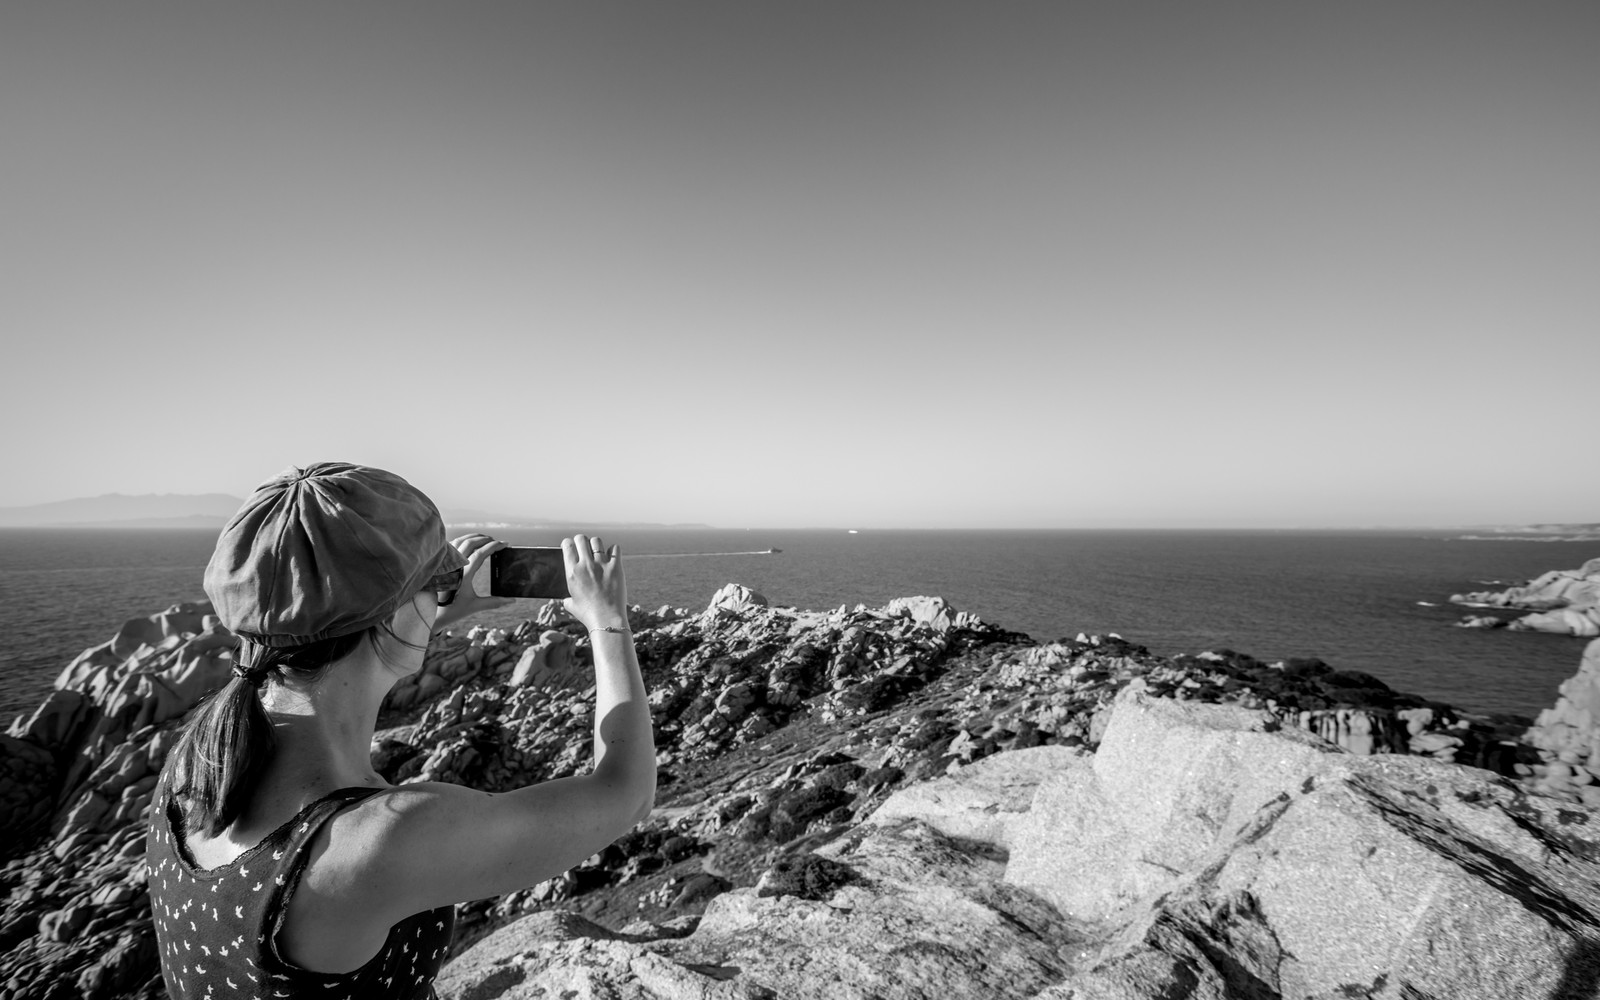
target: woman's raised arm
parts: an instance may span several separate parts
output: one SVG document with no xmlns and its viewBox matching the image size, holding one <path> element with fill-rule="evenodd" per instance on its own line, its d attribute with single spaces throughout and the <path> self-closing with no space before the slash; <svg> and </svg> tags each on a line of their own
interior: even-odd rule
<svg viewBox="0 0 1600 1000">
<path fill-rule="evenodd" d="M 628 624 L 625 584 L 619 551 L 579 534 L 562 542 L 569 592 L 566 608 L 589 629 L 595 665 L 594 763 L 591 772 L 494 794 L 445 783 L 404 784 L 372 797 L 331 821 L 324 854 L 313 859 L 323 885 L 339 889 L 338 900 L 324 900 L 364 923 L 398 920 L 423 909 L 520 890 L 564 871 L 608 845 L 649 814 L 654 800 L 656 768 L 649 707 Z"/>
</svg>

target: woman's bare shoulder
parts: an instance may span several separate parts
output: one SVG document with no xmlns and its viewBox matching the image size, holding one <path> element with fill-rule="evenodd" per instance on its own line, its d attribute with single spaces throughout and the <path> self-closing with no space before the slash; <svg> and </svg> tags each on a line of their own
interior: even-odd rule
<svg viewBox="0 0 1600 1000">
<path fill-rule="evenodd" d="M 331 819 L 312 862 L 315 884 L 343 887 L 357 905 L 404 917 L 419 910 L 516 891 L 563 872 L 613 841 L 639 819 L 619 806 L 617 797 L 591 775 L 552 780 L 503 793 L 491 793 L 442 782 L 425 782 L 384 788 Z"/>
</svg>

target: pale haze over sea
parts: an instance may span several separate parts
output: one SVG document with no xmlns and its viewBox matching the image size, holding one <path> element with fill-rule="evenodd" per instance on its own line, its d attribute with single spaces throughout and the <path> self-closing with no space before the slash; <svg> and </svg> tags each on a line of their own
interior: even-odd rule
<svg viewBox="0 0 1600 1000">
<path fill-rule="evenodd" d="M 1431 534 L 1203 534 L 1194 529 L 1323 529 L 1596 521 L 1600 465 L 1591 455 L 1600 263 L 1600 4 L 1589 2 L 1114 3 L 435 3 L 111 4 L 24 0 L 0 5 L 0 111 L 8 156 L 0 196 L 2 508 L 114 493 L 244 494 L 282 468 L 335 458 L 393 469 L 448 508 L 505 511 L 569 521 L 717 525 L 698 549 L 782 547 L 781 556 L 637 559 L 631 565 L 639 601 L 698 606 L 727 579 L 765 587 L 776 602 L 817 607 L 928 591 L 1030 634 L 1114 629 L 1167 654 L 1225 644 L 1259 656 L 1314 655 L 1468 707 L 1536 709 L 1578 662 L 1575 640 L 1451 629 L 1452 610 L 1414 602 L 1582 563 L 1594 546 L 1456 543 Z M 31 684 L 119 621 L 197 593 L 203 529 L 189 537 L 55 534 L 42 546 L 6 531 L 5 670 Z M 625 539 L 643 557 L 689 543 L 639 529 Z"/>
</svg>

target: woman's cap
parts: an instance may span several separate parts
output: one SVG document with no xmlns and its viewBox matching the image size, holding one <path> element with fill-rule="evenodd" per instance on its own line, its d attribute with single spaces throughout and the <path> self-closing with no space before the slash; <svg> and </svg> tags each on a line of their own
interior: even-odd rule
<svg viewBox="0 0 1600 1000">
<path fill-rule="evenodd" d="M 295 646 L 358 632 L 386 619 L 398 606 L 425 589 L 451 589 L 459 579 L 466 560 L 448 543 L 442 518 L 429 498 L 400 477 L 383 470 L 338 462 L 326 462 L 290 469 L 258 487 L 223 529 L 205 572 L 204 588 L 223 624 L 237 635 L 269 647 Z"/>
</svg>

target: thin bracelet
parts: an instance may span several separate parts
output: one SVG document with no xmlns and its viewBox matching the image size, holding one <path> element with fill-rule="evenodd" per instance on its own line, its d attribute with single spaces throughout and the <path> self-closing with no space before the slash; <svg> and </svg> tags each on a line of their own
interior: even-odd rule
<svg viewBox="0 0 1600 1000">
<path fill-rule="evenodd" d="M 629 636 L 630 632 L 628 628 L 612 626 L 590 628 L 591 634 L 595 632 L 603 632 L 620 634 Z"/>
</svg>

